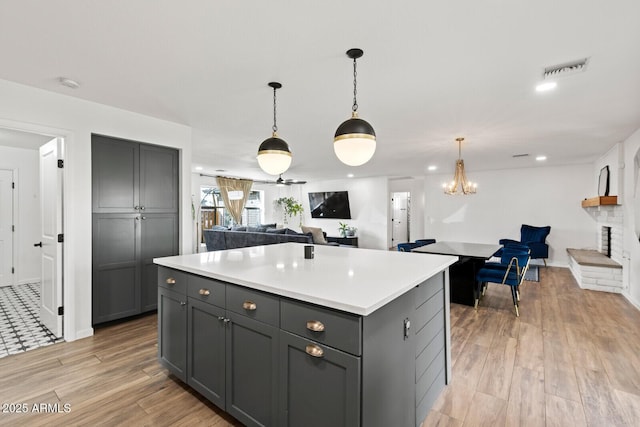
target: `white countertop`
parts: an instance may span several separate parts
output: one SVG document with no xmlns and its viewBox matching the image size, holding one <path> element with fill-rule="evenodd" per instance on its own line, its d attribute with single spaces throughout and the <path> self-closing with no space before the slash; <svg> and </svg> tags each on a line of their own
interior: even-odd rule
<svg viewBox="0 0 640 427">
<path fill-rule="evenodd" d="M 314 245 L 315 259 L 304 259 L 304 243 L 284 243 L 273 245 L 259 246 L 153 259 L 155 264 L 248 287 L 254 289 L 360 315 L 368 315 L 459 260 L 454 256 L 417 254 L 402 252 L 318 245 Z"/>
</svg>

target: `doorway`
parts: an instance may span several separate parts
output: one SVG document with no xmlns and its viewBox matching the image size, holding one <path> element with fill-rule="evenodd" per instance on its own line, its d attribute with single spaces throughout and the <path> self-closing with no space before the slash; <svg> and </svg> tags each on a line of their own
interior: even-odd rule
<svg viewBox="0 0 640 427">
<path fill-rule="evenodd" d="M 42 173 L 39 148 L 52 139 L 56 141 L 62 146 L 63 142 L 61 138 L 9 129 L 0 128 L 0 263 L 3 279 L 0 284 L 0 358 L 54 343 L 62 340 L 62 327 L 51 332 L 42 321 L 41 314 L 45 295 L 56 290 L 62 291 L 62 284 L 60 280 L 45 287 L 43 268 L 41 243 L 44 229 L 51 229 L 50 224 L 52 220 L 43 218 L 43 202 L 50 203 L 49 199 L 62 200 L 62 188 L 51 187 L 51 182 L 57 182 L 57 178 L 49 172 Z M 47 194 L 43 199 L 41 195 L 46 192 L 40 189 L 43 184 L 54 189 L 55 194 Z M 52 174 L 60 174 L 55 169 Z M 4 278 L 6 271 L 9 277 Z"/>
<path fill-rule="evenodd" d="M 411 219 L 410 215 L 411 197 L 410 192 L 392 192 L 391 197 L 392 225 L 392 247 L 396 247 L 400 243 L 409 242 L 411 238 L 410 233 L 410 225 Z"/>
</svg>

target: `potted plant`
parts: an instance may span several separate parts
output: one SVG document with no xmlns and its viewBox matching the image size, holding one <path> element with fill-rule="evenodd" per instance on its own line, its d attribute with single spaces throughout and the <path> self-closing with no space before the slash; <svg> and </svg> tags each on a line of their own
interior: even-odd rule
<svg viewBox="0 0 640 427">
<path fill-rule="evenodd" d="M 339 222 L 339 227 L 338 229 L 342 237 L 351 237 L 355 236 L 355 232 L 357 231 L 357 228 L 355 227 L 348 226 L 348 224 L 341 222 Z"/>
<path fill-rule="evenodd" d="M 291 197 L 281 197 L 275 201 L 276 205 L 283 209 L 284 213 L 284 223 L 287 223 L 287 219 L 302 213 L 304 209 L 303 208 L 302 204 L 298 202 L 295 198 Z M 300 222 L 302 222 L 302 216 L 301 214 Z"/>
</svg>

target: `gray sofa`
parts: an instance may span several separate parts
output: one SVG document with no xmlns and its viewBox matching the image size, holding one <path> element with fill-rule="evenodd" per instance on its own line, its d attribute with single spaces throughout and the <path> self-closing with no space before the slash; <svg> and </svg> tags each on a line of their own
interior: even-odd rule
<svg viewBox="0 0 640 427">
<path fill-rule="evenodd" d="M 294 242 L 312 244 L 313 240 L 311 234 L 292 234 L 290 230 L 288 234 L 277 232 L 236 231 L 205 229 L 204 235 L 207 251 L 213 251 L 246 247 L 290 242 Z"/>
</svg>

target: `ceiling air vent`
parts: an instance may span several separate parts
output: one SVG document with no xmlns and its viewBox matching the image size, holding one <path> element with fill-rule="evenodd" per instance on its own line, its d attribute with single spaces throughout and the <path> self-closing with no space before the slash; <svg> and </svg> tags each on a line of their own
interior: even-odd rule
<svg viewBox="0 0 640 427">
<path fill-rule="evenodd" d="M 585 71 L 589 60 L 589 58 L 585 58 L 577 60 L 557 65 L 549 66 L 544 68 L 543 76 L 545 80 L 546 79 L 557 78 L 571 75 Z"/>
</svg>

